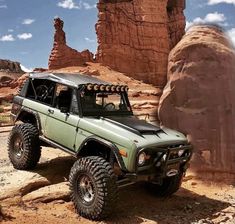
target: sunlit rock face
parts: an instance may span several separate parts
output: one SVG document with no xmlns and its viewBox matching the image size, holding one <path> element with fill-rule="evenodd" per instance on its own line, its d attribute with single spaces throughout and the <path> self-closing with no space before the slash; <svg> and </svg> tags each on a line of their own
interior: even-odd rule
<svg viewBox="0 0 235 224">
<path fill-rule="evenodd" d="M 185 23 L 185 18 L 183 12 L 185 5 L 185 0 L 112 0 L 100 0 L 98 4 L 98 20 L 96 27 L 98 42 L 97 60 L 105 65 L 109 66 L 118 71 L 126 73 L 135 78 L 158 86 L 162 86 L 166 83 L 167 71 L 167 63 L 169 51 L 182 37 L 184 33 Z"/>
<path fill-rule="evenodd" d="M 169 127 L 177 129 L 189 135 L 195 149 L 194 162 L 198 170 L 208 171 L 210 170 L 222 173 L 234 174 L 235 168 L 235 52 L 226 36 L 220 28 L 212 26 L 196 26 L 191 28 L 183 38 L 171 52 L 169 57 L 168 74 L 168 82 L 160 99 L 159 116 L 162 124 Z"/>
</svg>

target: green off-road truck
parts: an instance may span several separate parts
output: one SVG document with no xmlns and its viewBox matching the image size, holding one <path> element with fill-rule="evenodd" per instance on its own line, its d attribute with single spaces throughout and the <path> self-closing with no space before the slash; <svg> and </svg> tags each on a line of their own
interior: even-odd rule
<svg viewBox="0 0 235 224">
<path fill-rule="evenodd" d="M 19 93 L 14 99 L 11 114 L 15 124 L 9 136 L 9 157 L 14 167 L 21 170 L 29 170 L 35 168 L 40 158 L 41 152 L 41 146 L 47 145 L 61 149 L 77 158 L 71 170 L 69 178 L 71 193 L 71 198 L 79 214 L 90 219 L 103 219 L 112 211 L 116 202 L 118 188 L 139 181 L 144 181 L 161 196 L 168 196 L 174 193 L 179 189 L 183 177 L 187 169 L 192 153 L 192 148 L 183 134 L 163 127 L 153 125 L 138 119 L 134 116 L 128 98 L 128 87 L 121 85 L 113 85 L 89 76 L 76 74 L 44 73 L 31 73 Z"/>
</svg>

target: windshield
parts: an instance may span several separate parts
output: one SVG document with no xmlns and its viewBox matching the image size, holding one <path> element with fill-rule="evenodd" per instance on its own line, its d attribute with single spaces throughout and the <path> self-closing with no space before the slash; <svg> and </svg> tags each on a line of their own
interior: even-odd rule
<svg viewBox="0 0 235 224">
<path fill-rule="evenodd" d="M 123 92 L 121 93 L 99 92 L 87 91 L 83 91 L 85 92 L 81 92 L 81 101 L 83 113 L 83 115 L 87 116 L 92 115 L 96 116 L 96 115 L 100 116 L 109 115 L 132 115 L 132 111 L 128 100 L 127 94 Z"/>
</svg>

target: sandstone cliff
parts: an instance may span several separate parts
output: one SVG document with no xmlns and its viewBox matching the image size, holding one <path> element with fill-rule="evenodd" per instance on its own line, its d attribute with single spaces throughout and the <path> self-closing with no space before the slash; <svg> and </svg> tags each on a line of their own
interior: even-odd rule
<svg viewBox="0 0 235 224">
<path fill-rule="evenodd" d="M 181 131 L 188 134 L 195 148 L 194 163 L 198 169 L 205 171 L 210 170 L 217 171 L 221 173 L 234 173 L 235 167 L 235 95 L 235 53 L 225 35 L 219 28 L 210 26 L 196 26 L 191 28 L 188 32 L 175 48 L 171 52 L 169 57 L 168 76 L 168 82 L 166 87 L 160 100 L 159 115 L 161 121 L 164 125 Z"/>
<path fill-rule="evenodd" d="M 63 27 L 64 23 L 60 18 L 56 18 L 54 21 L 55 32 L 54 37 L 54 41 L 53 48 L 50 55 L 48 65 L 49 69 L 57 69 L 72 66 L 78 66 L 85 65 L 86 60 L 87 61 L 92 61 L 93 59 L 93 54 L 87 50 L 82 52 L 78 52 L 78 51 L 67 46 L 66 41 L 66 36 L 64 30 L 63 32 Z"/>
<path fill-rule="evenodd" d="M 98 4 L 98 8 L 99 12 L 96 27 L 98 42 L 98 48 L 96 56 L 98 61 L 113 68 L 118 71 L 124 72 L 133 77 L 140 80 L 163 87 L 166 83 L 167 65 L 169 51 L 181 38 L 184 33 L 185 23 L 185 18 L 183 12 L 185 5 L 185 0 L 162 0 L 158 1 L 154 0 L 100 0 Z"/>
</svg>

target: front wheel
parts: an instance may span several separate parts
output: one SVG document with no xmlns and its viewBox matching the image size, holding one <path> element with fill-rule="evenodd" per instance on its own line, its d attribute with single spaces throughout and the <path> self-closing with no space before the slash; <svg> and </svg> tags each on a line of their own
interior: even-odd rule
<svg viewBox="0 0 235 224">
<path fill-rule="evenodd" d="M 117 199 L 117 190 L 116 179 L 110 164 L 100 157 L 93 156 L 91 157 L 85 157 L 77 160 L 74 164 L 71 170 L 69 180 L 70 183 L 71 197 L 77 211 L 83 217 L 95 220 L 103 219 L 109 215 L 114 207 Z"/>
<path fill-rule="evenodd" d="M 183 173 L 182 172 L 174 176 L 170 177 L 168 177 L 164 178 L 161 185 L 152 183 L 147 183 L 147 186 L 150 191 L 157 195 L 161 197 L 166 197 L 170 196 L 179 190 L 180 187 L 182 182 L 183 177 Z"/>
</svg>

